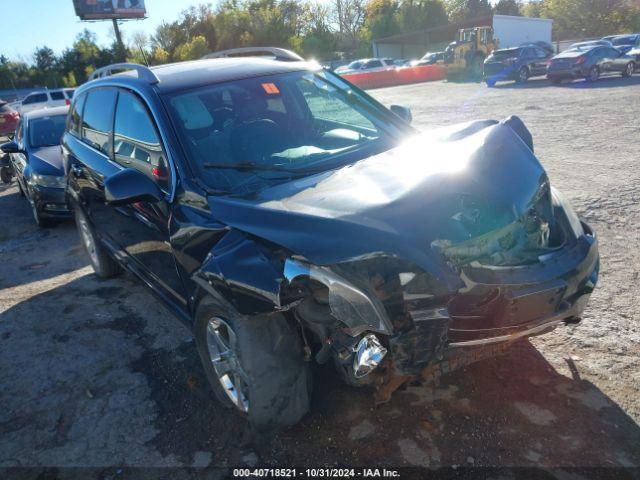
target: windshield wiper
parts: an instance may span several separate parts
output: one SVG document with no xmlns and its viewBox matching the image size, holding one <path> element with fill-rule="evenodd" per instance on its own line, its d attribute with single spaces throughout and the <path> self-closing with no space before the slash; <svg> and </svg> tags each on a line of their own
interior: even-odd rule
<svg viewBox="0 0 640 480">
<path fill-rule="evenodd" d="M 203 168 L 231 169 L 241 171 L 269 171 L 295 173 L 303 172 L 303 169 L 298 169 L 288 168 L 280 164 L 265 165 L 250 162 L 229 164 L 225 163 L 214 163 L 208 162 L 203 164 Z"/>
</svg>

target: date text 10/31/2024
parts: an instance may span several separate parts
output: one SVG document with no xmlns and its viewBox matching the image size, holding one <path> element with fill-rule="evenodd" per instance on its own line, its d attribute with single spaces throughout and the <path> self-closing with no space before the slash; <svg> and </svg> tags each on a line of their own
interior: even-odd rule
<svg viewBox="0 0 640 480">
<path fill-rule="evenodd" d="M 382 468 L 308 468 L 304 469 L 286 468 L 268 468 L 246 469 L 241 468 L 233 470 L 233 477 L 238 478 L 246 478 L 250 477 L 263 478 L 397 478 L 401 476 L 397 470 Z"/>
</svg>

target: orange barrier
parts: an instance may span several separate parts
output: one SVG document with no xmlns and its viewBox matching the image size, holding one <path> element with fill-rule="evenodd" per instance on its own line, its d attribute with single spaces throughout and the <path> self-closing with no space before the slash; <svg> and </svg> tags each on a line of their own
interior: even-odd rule
<svg viewBox="0 0 640 480">
<path fill-rule="evenodd" d="M 357 86 L 364 89 L 372 89 L 400 85 L 440 80 L 445 79 L 445 72 L 443 68 L 438 65 L 426 65 L 414 67 L 399 67 L 392 69 L 373 72 L 351 73 L 342 75 L 342 77 Z"/>
</svg>

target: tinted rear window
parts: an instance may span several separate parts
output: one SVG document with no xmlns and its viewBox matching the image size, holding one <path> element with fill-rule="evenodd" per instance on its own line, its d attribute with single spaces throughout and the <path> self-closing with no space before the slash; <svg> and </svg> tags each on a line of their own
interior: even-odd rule
<svg viewBox="0 0 640 480">
<path fill-rule="evenodd" d="M 76 136 L 80 136 L 81 120 L 83 110 L 86 98 L 86 95 L 81 95 L 75 102 L 71 112 L 69 115 L 68 124 L 68 131 Z"/>
<path fill-rule="evenodd" d="M 110 142 L 110 134 L 112 129 L 113 119 L 113 112 L 117 90 L 102 88 L 88 92 L 85 104 L 82 125 L 82 138 L 84 142 L 109 156 L 111 149 Z"/>
<path fill-rule="evenodd" d="M 55 91 L 57 92 L 50 92 L 51 98 L 56 101 L 63 100 L 65 99 L 63 92 L 59 91 Z"/>
</svg>

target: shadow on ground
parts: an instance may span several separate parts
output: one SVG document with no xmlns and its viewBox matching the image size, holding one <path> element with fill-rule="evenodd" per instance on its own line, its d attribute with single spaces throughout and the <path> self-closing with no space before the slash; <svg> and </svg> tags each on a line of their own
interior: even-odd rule
<svg viewBox="0 0 640 480">
<path fill-rule="evenodd" d="M 262 465 L 372 465 L 433 467 L 443 465 L 508 466 L 640 466 L 640 427 L 592 383 L 582 380 L 578 366 L 567 357 L 574 377 L 560 376 L 529 342 L 518 343 L 503 357 L 481 362 L 444 379 L 438 387 L 410 385 L 395 394 L 389 403 L 375 408 L 370 391 L 343 386 L 329 368 L 315 368 L 313 409 L 300 424 L 271 438 L 251 433 L 244 422 L 216 403 L 204 376 L 193 342 L 180 330 L 181 340 L 173 340 L 172 319 L 167 317 L 167 327 L 157 327 L 158 317 L 170 315 L 157 305 L 136 308 L 142 298 L 153 299 L 143 289 L 126 276 L 103 283 L 89 275 L 17 304 L 0 315 L 0 359 L 3 364 L 0 425 L 0 465 L 39 465 L 55 459 L 62 465 L 74 464 L 86 457 L 90 465 L 155 465 L 159 464 L 190 465 L 205 451 L 208 463 L 215 466 Z"/>
</svg>

